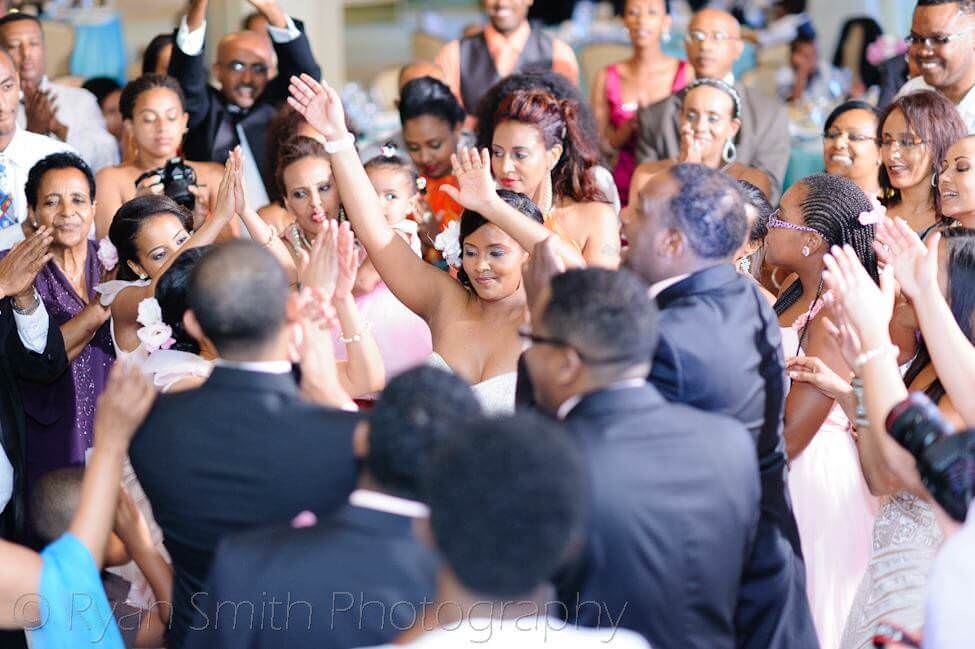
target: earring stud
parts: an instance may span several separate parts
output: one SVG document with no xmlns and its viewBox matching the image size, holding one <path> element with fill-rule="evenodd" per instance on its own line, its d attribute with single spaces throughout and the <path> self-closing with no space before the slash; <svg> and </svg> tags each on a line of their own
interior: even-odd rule
<svg viewBox="0 0 975 649">
<path fill-rule="evenodd" d="M 810 249 L 807 245 L 802 247 L 801 252 L 804 257 L 808 257 L 810 254 Z"/>
</svg>

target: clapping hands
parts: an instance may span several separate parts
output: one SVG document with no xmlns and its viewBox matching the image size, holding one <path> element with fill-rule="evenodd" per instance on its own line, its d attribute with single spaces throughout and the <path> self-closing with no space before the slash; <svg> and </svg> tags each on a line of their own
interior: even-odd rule
<svg viewBox="0 0 975 649">
<path fill-rule="evenodd" d="M 52 230 L 46 226 L 41 226 L 30 238 L 14 245 L 9 252 L 0 262 L 0 298 L 24 294 L 32 287 L 37 274 L 52 257 L 50 247 L 53 240 Z"/>
<path fill-rule="evenodd" d="M 878 242 L 874 244 L 878 254 L 882 251 L 903 293 L 908 299 L 913 300 L 925 292 L 938 290 L 938 245 L 942 235 L 936 230 L 930 233 L 924 243 L 903 219 L 886 219 L 877 224 L 877 236 Z"/>
</svg>

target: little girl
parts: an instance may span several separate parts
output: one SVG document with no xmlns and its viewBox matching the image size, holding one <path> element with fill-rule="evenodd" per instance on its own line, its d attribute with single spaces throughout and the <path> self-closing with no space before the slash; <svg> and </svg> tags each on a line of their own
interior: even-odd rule
<svg viewBox="0 0 975 649">
<path fill-rule="evenodd" d="M 380 155 L 369 160 L 364 166 L 368 176 L 379 197 L 386 220 L 409 244 L 417 255 L 421 255 L 421 244 L 417 222 L 409 218 L 410 214 L 418 215 L 423 213 L 423 205 L 419 175 L 411 165 L 396 154 L 395 148 L 391 146 L 383 146 Z"/>
</svg>

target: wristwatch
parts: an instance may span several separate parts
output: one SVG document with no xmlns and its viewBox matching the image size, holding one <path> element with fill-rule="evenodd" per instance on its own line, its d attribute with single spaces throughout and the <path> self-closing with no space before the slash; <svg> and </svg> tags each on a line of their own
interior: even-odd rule
<svg viewBox="0 0 975 649">
<path fill-rule="evenodd" d="M 20 307 L 17 302 L 16 297 L 12 298 L 11 302 L 14 310 L 17 314 L 25 316 L 33 315 L 40 305 L 41 301 L 35 286 L 32 291 L 32 302 L 28 307 L 24 308 Z"/>
</svg>

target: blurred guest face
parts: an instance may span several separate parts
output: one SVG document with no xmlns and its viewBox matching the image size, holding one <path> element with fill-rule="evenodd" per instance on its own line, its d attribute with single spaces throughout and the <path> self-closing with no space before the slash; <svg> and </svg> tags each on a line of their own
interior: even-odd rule
<svg viewBox="0 0 975 649">
<path fill-rule="evenodd" d="M 975 17 L 962 13 L 957 3 L 918 7 L 914 11 L 910 34 L 916 39 L 909 49 L 909 56 L 915 60 L 926 83 L 937 88 L 951 87 L 972 77 L 975 62 L 975 37 L 971 32 L 975 26 Z M 923 39 L 930 39 L 931 43 L 924 43 Z"/>
<path fill-rule="evenodd" d="M 451 129 L 449 123 L 433 115 L 422 115 L 405 121 L 403 128 L 403 135 L 407 150 L 414 164 L 423 176 L 434 179 L 443 178 L 451 173 L 451 165 L 450 156 L 456 152 L 460 129 Z"/>
<path fill-rule="evenodd" d="M 339 198 L 337 190 L 333 185 L 331 167 L 326 159 L 308 156 L 290 164 L 282 173 L 285 187 L 285 207 L 295 218 L 302 231 L 311 239 L 318 235 L 326 219 L 336 219 L 339 211 Z"/>
<path fill-rule="evenodd" d="M 527 262 L 528 255 L 515 240 L 493 224 L 485 224 L 468 236 L 463 243 L 462 266 L 480 300 L 495 301 L 509 297 L 521 287 L 523 264 Z"/>
<path fill-rule="evenodd" d="M 879 145 L 876 140 L 877 117 L 869 111 L 855 108 L 839 115 L 824 135 L 824 160 L 827 173 L 850 178 L 868 193 L 877 190 L 879 167 L 881 162 Z"/>
<path fill-rule="evenodd" d="M 734 63 L 740 56 L 743 50 L 743 44 L 740 38 L 740 26 L 733 16 L 723 11 L 712 9 L 703 9 L 694 15 L 690 24 L 686 41 L 687 56 L 698 78 L 707 77 L 721 79 L 731 73 Z"/>
<path fill-rule="evenodd" d="M 184 111 L 177 94 L 168 88 L 156 87 L 141 93 L 136 100 L 132 120 L 125 121 L 140 151 L 153 158 L 170 158 L 176 156 L 187 128 L 188 114 Z"/>
<path fill-rule="evenodd" d="M 909 127 L 902 111 L 896 109 L 889 115 L 883 125 L 881 140 L 881 149 L 882 159 L 892 186 L 898 189 L 910 188 L 930 181 L 933 171 L 933 161 L 930 151 L 913 129 Z"/>
<path fill-rule="evenodd" d="M 498 125 L 494 132 L 492 148 L 492 173 L 503 188 L 522 193 L 535 199 L 545 177 L 551 173 L 562 153 L 561 147 L 557 146 L 552 149 L 546 149 L 541 132 L 532 125 L 509 120 Z"/>
<path fill-rule="evenodd" d="M 680 119 L 681 130 L 690 129 L 693 134 L 695 144 L 702 153 L 705 160 L 720 156 L 728 140 L 734 138 L 740 127 L 740 121 L 733 118 L 734 110 L 734 100 L 726 92 L 710 86 L 700 86 L 688 92 L 683 101 Z"/>
<path fill-rule="evenodd" d="M 119 108 L 119 102 L 121 94 L 121 89 L 110 92 L 101 103 L 101 108 L 106 124 L 107 130 L 117 139 L 121 140 L 123 122 Z"/>
<path fill-rule="evenodd" d="M 19 107 L 21 90 L 19 84 L 17 69 L 11 57 L 0 55 L 0 137 L 12 136 L 16 130 L 16 120 Z"/>
<path fill-rule="evenodd" d="M 529 9 L 533 5 L 533 0 L 482 0 L 483 7 L 491 24 L 499 33 L 506 34 L 512 32 L 526 21 Z"/>
<path fill-rule="evenodd" d="M 177 254 L 186 243 L 190 236 L 179 219 L 173 215 L 164 213 L 151 216 L 141 226 L 135 240 L 138 256 L 138 263 L 129 262 L 131 269 L 139 275 L 146 275 L 151 278 L 157 278 L 160 274 L 164 265 Z"/>
<path fill-rule="evenodd" d="M 576 372 L 572 372 L 566 356 L 567 348 L 553 343 L 534 342 L 524 353 L 526 367 L 532 383 L 535 399 L 542 408 L 550 413 L 556 413 L 559 407 L 572 394 L 568 389 Z M 542 317 L 532 319 L 531 333 L 540 338 L 551 338 L 551 333 L 545 328 Z M 532 313 L 544 314 L 550 300 L 547 294 L 540 299 Z"/>
<path fill-rule="evenodd" d="M 975 213 L 975 137 L 966 137 L 953 144 L 948 150 L 939 175 L 939 187 L 941 198 L 941 205 L 944 216 L 954 218 Z M 963 224 L 969 227 L 975 225 L 970 219 L 965 219 L 968 223 Z"/>
<path fill-rule="evenodd" d="M 400 222 L 407 218 L 413 208 L 413 199 L 417 192 L 416 187 L 413 183 L 411 174 L 404 169 L 388 167 L 376 167 L 368 170 L 367 174 L 380 200 L 387 222 L 392 225 Z"/>
<path fill-rule="evenodd" d="M 155 69 L 152 71 L 156 74 L 165 75 L 168 73 L 169 64 L 172 56 L 173 47 L 172 43 L 168 43 L 159 50 L 158 57 L 156 61 Z"/>
<path fill-rule="evenodd" d="M 625 4 L 624 13 L 624 23 L 628 31 L 632 43 L 638 47 L 652 46 L 659 43 L 662 31 L 670 29 L 671 19 L 667 14 L 664 0 L 630 0 Z"/>
<path fill-rule="evenodd" d="M 268 36 L 247 31 L 229 35 L 221 41 L 218 52 L 218 59 L 214 66 L 214 73 L 221 85 L 221 91 L 227 100 L 243 109 L 251 107 L 267 85 L 271 58 Z"/>
<path fill-rule="evenodd" d="M 86 175 L 76 168 L 50 170 L 44 174 L 38 187 L 37 206 L 30 209 L 31 217 L 41 225 L 52 228 L 54 239 L 52 246 L 63 248 L 73 248 L 86 245 L 95 209 Z"/>
<path fill-rule="evenodd" d="M 40 25 L 31 20 L 18 20 L 3 27 L 0 32 L 3 44 L 11 54 L 19 71 L 21 83 L 30 86 L 35 86 L 39 83 L 45 72 L 45 59 L 43 35 Z"/>
<path fill-rule="evenodd" d="M 673 230 L 665 226 L 663 222 L 669 209 L 669 203 L 679 190 L 679 185 L 667 172 L 656 175 L 646 182 L 640 191 L 638 201 L 623 213 L 623 231 L 628 242 L 624 265 L 638 275 L 649 285 L 679 274 L 671 271 L 669 261 L 680 251 Z"/>
</svg>

